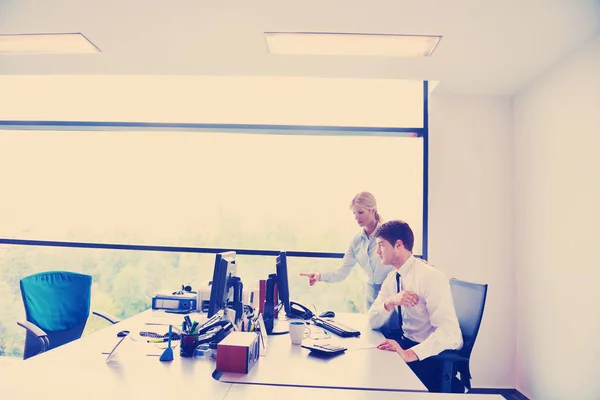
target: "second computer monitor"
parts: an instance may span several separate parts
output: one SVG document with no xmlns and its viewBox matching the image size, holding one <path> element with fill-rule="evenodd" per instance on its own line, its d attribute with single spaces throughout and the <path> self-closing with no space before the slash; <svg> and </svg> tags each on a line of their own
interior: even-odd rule
<svg viewBox="0 0 600 400">
<path fill-rule="evenodd" d="M 235 262 L 236 254 L 234 251 L 230 251 L 216 254 L 210 296 L 209 307 L 207 312 L 209 318 L 216 314 L 220 309 L 225 309 L 230 301 L 233 300 L 233 289 L 229 279 L 233 276 L 236 276 L 236 266 Z"/>
<path fill-rule="evenodd" d="M 285 312 L 287 316 L 291 316 L 292 313 L 290 303 L 290 298 L 288 278 L 287 263 L 287 256 L 285 251 L 281 251 L 277 257 L 276 262 L 277 286 L 278 296 L 284 308 Z"/>
</svg>

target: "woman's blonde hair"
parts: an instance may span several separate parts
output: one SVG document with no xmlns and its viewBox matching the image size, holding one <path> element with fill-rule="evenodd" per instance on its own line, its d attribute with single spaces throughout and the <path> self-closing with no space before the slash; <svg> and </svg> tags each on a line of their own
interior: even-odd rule
<svg viewBox="0 0 600 400">
<path fill-rule="evenodd" d="M 375 211 L 374 215 L 376 220 L 380 223 L 383 223 L 384 221 L 379 214 L 377 210 L 377 205 L 375 197 L 371 193 L 367 192 L 359 192 L 352 200 L 350 206 L 354 205 L 358 205 L 370 210 L 374 210 Z"/>
</svg>

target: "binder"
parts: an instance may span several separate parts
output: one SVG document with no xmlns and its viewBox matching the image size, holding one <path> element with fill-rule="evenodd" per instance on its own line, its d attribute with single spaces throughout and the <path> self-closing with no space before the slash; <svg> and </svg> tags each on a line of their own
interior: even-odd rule
<svg viewBox="0 0 600 400">
<path fill-rule="evenodd" d="M 264 305 L 266 297 L 266 279 L 265 281 L 264 279 L 259 281 L 259 313 L 262 314 L 264 313 Z M 275 312 L 274 313 L 275 317 L 277 317 L 277 307 L 279 302 L 278 297 L 277 285 L 275 282 L 274 289 L 274 308 Z"/>
</svg>

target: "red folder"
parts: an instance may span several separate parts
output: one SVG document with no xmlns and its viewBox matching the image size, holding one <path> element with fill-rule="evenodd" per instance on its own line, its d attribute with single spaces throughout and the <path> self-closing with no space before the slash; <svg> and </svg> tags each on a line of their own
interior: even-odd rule
<svg viewBox="0 0 600 400">
<path fill-rule="evenodd" d="M 262 314 L 264 311 L 264 304 L 266 297 L 266 280 L 260 280 L 259 283 L 259 312 Z M 275 316 L 277 316 L 278 296 L 277 285 L 275 282 L 274 289 L 274 304 Z"/>
</svg>

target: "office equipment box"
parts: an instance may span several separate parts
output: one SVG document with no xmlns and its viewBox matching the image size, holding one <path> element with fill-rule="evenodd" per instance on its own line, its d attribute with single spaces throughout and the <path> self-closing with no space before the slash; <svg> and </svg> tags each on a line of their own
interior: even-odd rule
<svg viewBox="0 0 600 400">
<path fill-rule="evenodd" d="M 257 333 L 253 332 L 231 332 L 228 336 L 221 341 L 217 346 L 216 370 L 221 372 L 244 373 L 248 373 L 257 361 L 259 357 L 259 338 Z"/>
<path fill-rule="evenodd" d="M 157 292 L 152 299 L 152 309 L 178 310 L 185 311 L 190 311 L 196 309 L 197 296 L 196 293 L 185 293 L 181 294 L 166 292 Z"/>
</svg>

